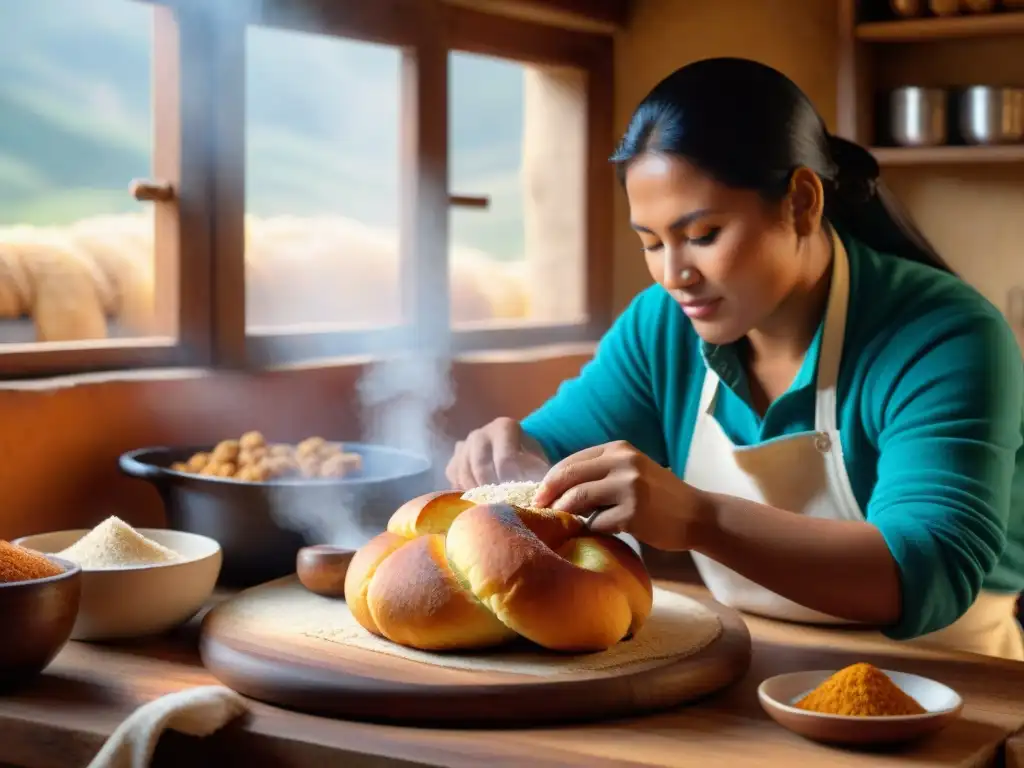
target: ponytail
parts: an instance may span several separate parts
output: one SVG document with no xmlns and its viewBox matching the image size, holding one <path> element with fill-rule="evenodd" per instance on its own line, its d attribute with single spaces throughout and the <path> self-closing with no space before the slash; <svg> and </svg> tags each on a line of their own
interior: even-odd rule
<svg viewBox="0 0 1024 768">
<path fill-rule="evenodd" d="M 879 165 L 871 153 L 859 145 L 829 134 L 828 145 L 836 169 L 832 179 L 826 179 L 826 192 L 825 215 L 836 227 L 877 251 L 925 264 L 950 273 L 955 273 L 916 225 L 897 198 L 880 177 Z"/>
</svg>

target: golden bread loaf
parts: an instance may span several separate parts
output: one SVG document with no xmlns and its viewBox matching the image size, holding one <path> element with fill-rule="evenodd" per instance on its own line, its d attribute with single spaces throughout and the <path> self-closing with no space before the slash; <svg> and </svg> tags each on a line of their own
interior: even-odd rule
<svg viewBox="0 0 1024 768">
<path fill-rule="evenodd" d="M 344 585 L 345 599 L 355 620 L 366 629 L 396 643 L 424 650 L 476 649 L 498 645 L 520 636 L 546 648 L 559 651 L 584 652 L 605 650 L 638 630 L 651 613 L 653 586 L 642 560 L 628 545 L 615 537 L 588 532 L 580 518 L 568 513 L 501 504 L 475 504 L 453 490 L 428 494 L 409 501 L 393 514 L 386 530 L 367 543 L 353 556 Z"/>
</svg>

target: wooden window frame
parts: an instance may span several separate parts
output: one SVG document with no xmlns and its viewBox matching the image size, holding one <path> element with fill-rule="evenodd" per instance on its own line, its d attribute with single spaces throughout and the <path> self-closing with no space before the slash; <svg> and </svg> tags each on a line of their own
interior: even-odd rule
<svg viewBox="0 0 1024 768">
<path fill-rule="evenodd" d="M 160 327 L 177 330 L 173 335 L 157 337 L 0 345 L 0 380 L 48 376 L 71 372 L 208 365 L 214 361 L 210 333 L 210 274 L 211 256 L 209 235 L 208 166 L 205 156 L 208 115 L 217 108 L 205 83 L 204 63 L 199 56 L 180 56 L 182 50 L 203 50 L 200 40 L 207 31 L 200 18 L 183 10 L 156 4 L 153 8 L 152 90 L 154 135 L 152 173 L 170 183 L 170 195 L 154 202 L 155 314 Z M 129 194 L 127 178 L 125 194 Z"/>
<path fill-rule="evenodd" d="M 569 30 L 459 7 L 448 6 L 446 33 L 449 50 L 496 57 L 525 63 L 569 67 L 582 71 L 586 77 L 586 125 L 584 269 L 585 322 L 557 324 L 521 321 L 511 325 L 452 330 L 454 349 L 459 352 L 596 341 L 609 327 L 613 318 L 613 215 L 614 173 L 608 161 L 613 129 L 613 41 L 609 35 Z"/>
<path fill-rule="evenodd" d="M 574 31 L 443 3 L 418 0 L 380 0 L 371 8 L 321 0 L 303 0 L 314 12 L 306 15 L 302 27 L 289 23 L 274 2 L 264 4 L 261 15 L 254 23 L 399 46 L 403 49 L 402 112 L 401 273 L 403 306 L 407 327 L 396 328 L 246 335 L 243 328 L 224 341 L 220 362 L 254 367 L 302 361 L 315 357 L 385 354 L 413 346 L 454 354 L 480 351 L 596 341 L 612 321 L 613 215 L 614 176 L 607 160 L 613 125 L 613 52 L 611 35 Z M 587 74 L 585 238 L 585 322 L 554 324 L 525 321 L 483 323 L 471 328 L 436 327 L 439 317 L 449 318 L 450 291 L 447 235 L 451 202 L 478 206 L 479 202 L 448 188 L 448 59 L 454 50 L 523 62 L 573 67 Z M 217 173 L 214 178 L 240 181 L 237 173 Z M 225 138 L 236 145 L 241 127 Z M 226 252 L 218 245 L 219 259 Z"/>
<path fill-rule="evenodd" d="M 612 133 L 612 40 L 609 34 L 573 31 L 430 0 L 233 0 L 225 5 L 194 0 L 140 0 L 154 5 L 156 35 L 154 53 L 155 125 L 154 176 L 174 193 L 156 200 L 157 264 L 158 317 L 177 319 L 180 339 L 20 346 L 32 349 L 0 350 L 0 370 L 35 376 L 89 370 L 190 365 L 250 369 L 338 357 L 383 355 L 409 348 L 432 348 L 443 354 L 595 341 L 612 321 L 612 244 L 613 174 L 607 160 Z M 333 330 L 296 328 L 282 333 L 247 335 L 245 312 L 245 36 L 248 26 L 263 26 L 391 45 L 402 49 L 400 272 L 404 323 L 401 327 Z M 448 219 L 451 204 L 480 205 L 482 201 L 455 194 L 448 185 L 448 60 L 453 50 L 531 63 L 568 66 L 584 71 L 587 77 L 585 280 L 586 322 L 558 325 L 518 321 L 463 329 L 436 320 L 449 317 Z"/>
</svg>

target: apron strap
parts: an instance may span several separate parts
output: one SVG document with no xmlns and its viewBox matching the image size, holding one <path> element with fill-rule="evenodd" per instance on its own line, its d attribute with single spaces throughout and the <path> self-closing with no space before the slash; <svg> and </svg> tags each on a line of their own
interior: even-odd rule
<svg viewBox="0 0 1024 768">
<path fill-rule="evenodd" d="M 820 348 L 816 384 L 815 430 L 819 432 L 833 432 L 837 430 L 838 420 L 837 384 L 844 343 L 849 297 L 849 261 L 845 247 L 839 237 L 833 232 L 833 262 L 830 289 Z"/>
</svg>

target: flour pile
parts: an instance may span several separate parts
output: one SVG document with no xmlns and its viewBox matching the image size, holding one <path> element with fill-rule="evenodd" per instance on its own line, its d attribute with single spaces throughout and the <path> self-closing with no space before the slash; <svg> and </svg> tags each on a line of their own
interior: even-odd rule
<svg viewBox="0 0 1024 768">
<path fill-rule="evenodd" d="M 117 517 L 111 516 L 72 545 L 55 555 L 76 563 L 85 570 L 109 569 L 175 562 L 183 559 L 178 553 L 142 535 Z"/>
</svg>

